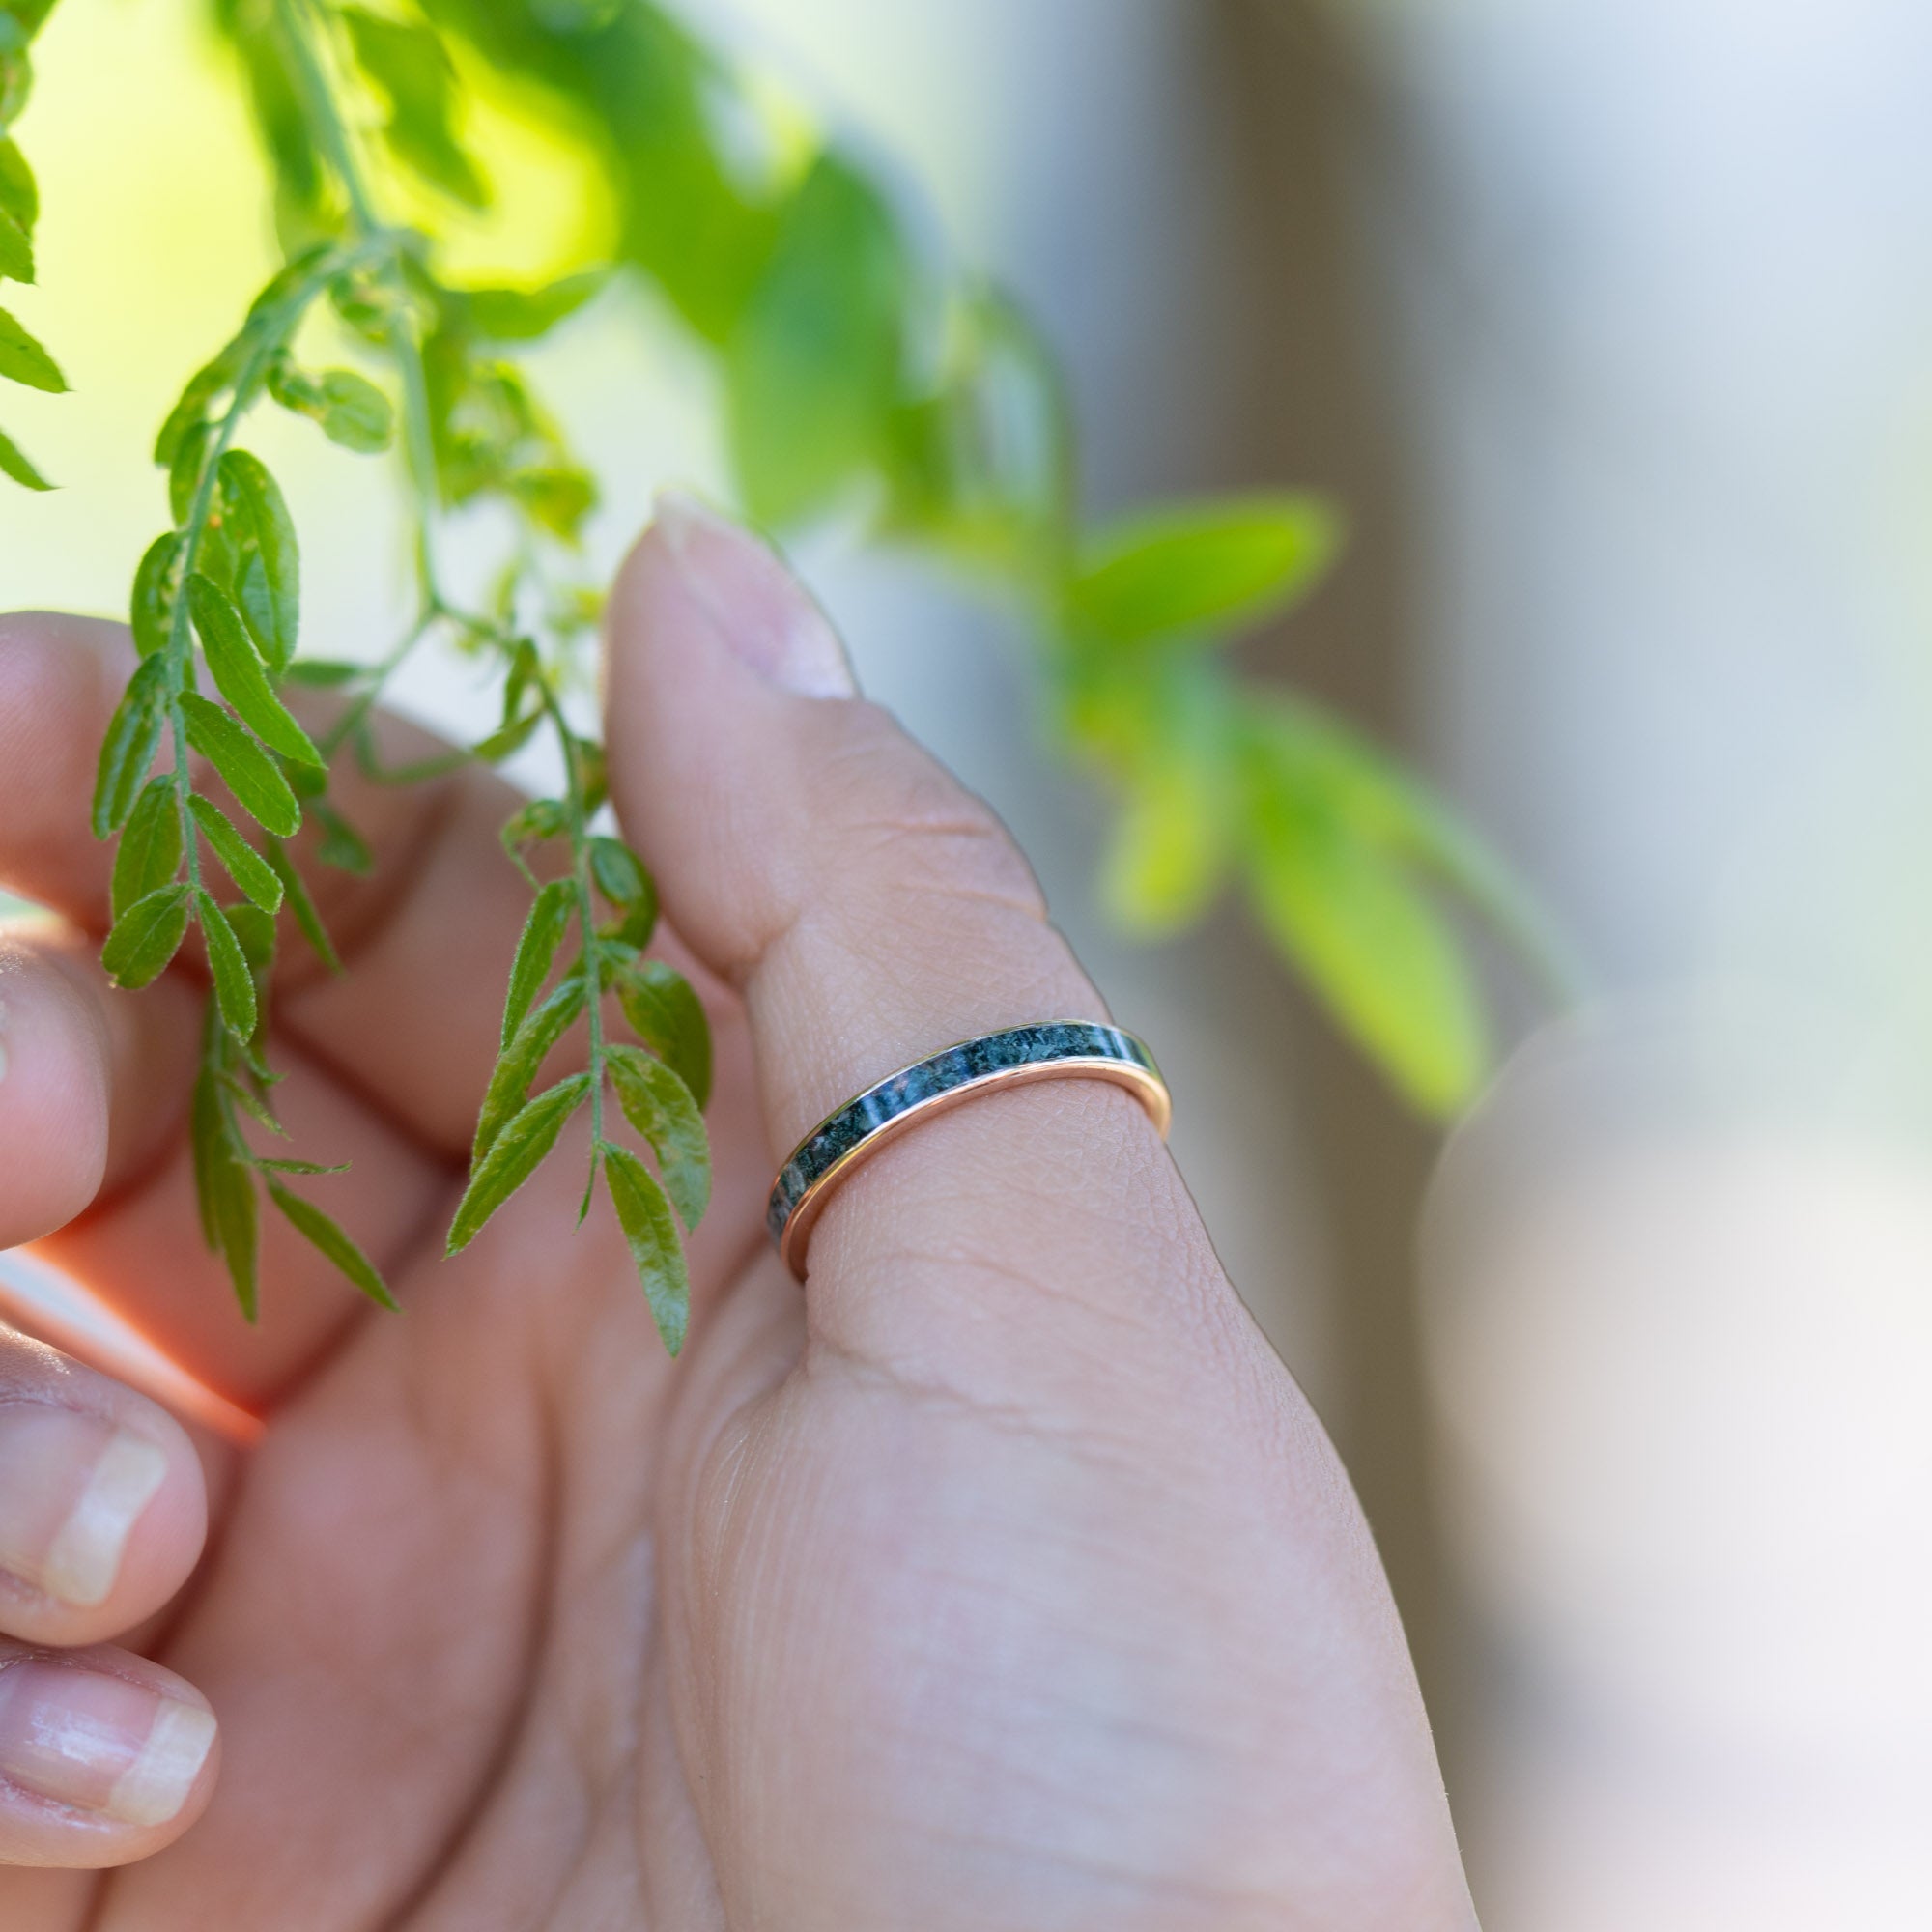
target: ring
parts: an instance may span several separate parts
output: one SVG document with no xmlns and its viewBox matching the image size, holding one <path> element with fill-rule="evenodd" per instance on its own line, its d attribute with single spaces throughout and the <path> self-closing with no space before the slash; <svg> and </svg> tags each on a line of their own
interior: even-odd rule
<svg viewBox="0 0 1932 1932">
<path fill-rule="evenodd" d="M 1113 1026 L 1082 1021 L 1055 1021 L 1010 1028 L 959 1042 L 885 1078 L 830 1114 L 800 1142 L 774 1180 L 766 1219 L 773 1240 L 796 1278 L 805 1280 L 805 1252 L 810 1230 L 836 1182 L 858 1162 L 917 1122 L 990 1089 L 1064 1077 L 1102 1079 L 1125 1087 L 1138 1097 L 1164 1140 L 1171 1121 L 1171 1095 L 1148 1048 L 1135 1037 Z"/>
</svg>

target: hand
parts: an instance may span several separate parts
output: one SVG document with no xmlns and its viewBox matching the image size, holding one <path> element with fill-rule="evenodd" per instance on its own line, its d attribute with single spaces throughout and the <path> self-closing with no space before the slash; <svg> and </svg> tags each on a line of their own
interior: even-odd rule
<svg viewBox="0 0 1932 1932">
<path fill-rule="evenodd" d="M 584 1161 L 571 1142 L 460 1260 L 440 1259 L 527 894 L 496 844 L 512 796 L 489 775 L 344 800 L 384 859 L 371 880 L 319 875 L 350 975 L 294 972 L 277 994 L 271 1053 L 299 1151 L 355 1168 L 315 1192 L 386 1266 L 407 1312 L 370 1310 L 300 1244 L 267 1234 L 261 1329 L 244 1326 L 198 1233 L 183 1122 L 202 990 L 183 968 L 138 998 L 109 992 L 95 965 L 110 859 L 86 825 L 93 753 L 128 661 L 118 627 L 43 616 L 0 623 L 0 876 L 65 921 L 16 929 L 1 965 L 0 1244 L 35 1240 L 213 1387 L 269 1418 L 252 1454 L 198 1443 L 145 1396 L 0 1330 L 0 1923 L 11 1932 L 1015 1932 L 1074 1927 L 1465 1932 L 1473 1923 L 1411 1669 L 1369 1534 L 1323 1434 L 1231 1290 L 1159 1139 L 1123 1091 L 1072 1080 L 992 1094 L 920 1126 L 845 1179 L 814 1231 L 803 1295 L 760 1227 L 775 1152 L 879 1075 L 955 1038 L 1034 1018 L 1104 1015 L 998 823 L 853 689 L 837 639 L 771 554 L 732 528 L 674 505 L 633 554 L 613 595 L 608 701 L 614 799 L 712 1004 L 719 1035 L 716 1202 L 693 1245 L 694 1333 L 680 1361 L 665 1359 L 608 1210 L 570 1235 Z"/>
</svg>

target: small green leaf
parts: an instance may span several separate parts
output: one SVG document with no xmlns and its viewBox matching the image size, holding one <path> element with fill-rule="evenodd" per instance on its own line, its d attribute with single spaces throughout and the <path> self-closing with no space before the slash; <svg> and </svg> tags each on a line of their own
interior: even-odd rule
<svg viewBox="0 0 1932 1932">
<path fill-rule="evenodd" d="M 197 570 L 188 578 L 187 594 L 192 618 L 216 683 L 243 722 L 270 748 L 291 759 L 317 767 L 326 762 L 304 730 L 279 701 L 244 618 L 227 594 L 211 579 Z"/>
<path fill-rule="evenodd" d="M 349 1163 L 327 1165 L 299 1159 L 258 1156 L 253 1157 L 253 1164 L 258 1170 L 299 1177 L 319 1177 L 335 1176 L 352 1171 Z"/>
<path fill-rule="evenodd" d="M 711 1034 L 701 1001 L 682 975 L 660 960 L 628 964 L 617 978 L 616 988 L 626 1019 L 644 1043 L 677 1073 L 701 1108 L 709 1101 L 712 1076 Z"/>
<path fill-rule="evenodd" d="M 185 882 L 166 885 L 139 898 L 116 920 L 101 952 L 102 966 L 122 988 L 134 991 L 152 982 L 168 965 L 185 938 L 189 919 L 191 890 Z"/>
<path fill-rule="evenodd" d="M 111 910 L 116 921 L 137 901 L 161 889 L 174 879 L 183 851 L 178 800 L 172 776 L 164 775 L 152 779 L 142 790 L 121 835 L 116 851 L 111 889 Z"/>
<path fill-rule="evenodd" d="M 635 1047 L 620 1044 L 607 1047 L 605 1057 L 624 1115 L 658 1155 L 666 1188 L 687 1228 L 695 1228 L 705 1210 L 711 1189 L 711 1160 L 708 1139 L 699 1106 L 683 1081 L 667 1064 Z"/>
<path fill-rule="evenodd" d="M 171 518 L 177 526 L 185 526 L 190 516 L 208 456 L 217 435 L 213 424 L 201 422 L 189 426 L 179 440 L 169 473 L 169 501 Z"/>
<path fill-rule="evenodd" d="M 1446 922 L 1404 873 L 1399 858 L 1338 811 L 1320 789 L 1278 775 L 1268 786 L 1250 835 L 1247 874 L 1256 908 L 1268 933 L 1304 973 L 1343 1026 L 1370 1052 L 1415 1105 L 1430 1114 L 1447 1113 L 1468 1097 L 1488 1064 L 1487 1032 L 1472 975 Z"/>
<path fill-rule="evenodd" d="M 726 346 L 724 363 L 730 447 L 748 509 L 758 522 L 781 526 L 821 509 L 841 487 L 883 457 L 889 440 L 891 412 L 899 387 L 911 274 L 896 224 L 878 193 L 861 174 L 836 156 L 824 155 L 814 163 L 784 211 L 776 248 Z"/>
<path fill-rule="evenodd" d="M 230 820 L 211 801 L 195 795 L 189 800 L 189 810 L 213 852 L 235 884 L 261 909 L 270 915 L 280 910 L 285 895 L 282 881 L 271 866 L 250 846 Z"/>
<path fill-rule="evenodd" d="M 343 1229 L 328 1214 L 271 1179 L 267 1182 L 270 1198 L 294 1228 L 365 1295 L 384 1309 L 399 1313 L 398 1305 L 375 1266 Z M 292 1171 L 294 1163 L 277 1164 L 282 1171 Z M 301 1171 L 316 1173 L 338 1171 L 310 1168 Z"/>
<path fill-rule="evenodd" d="M 43 347 L 8 311 L 0 310 L 0 377 L 43 392 L 64 394 L 69 386 L 58 366 Z"/>
<path fill-rule="evenodd" d="M 663 1189 L 634 1153 L 613 1145 L 603 1149 L 606 1180 L 657 1327 L 668 1353 L 675 1357 L 682 1348 L 688 1327 L 690 1293 L 687 1265 L 671 1210 Z"/>
<path fill-rule="evenodd" d="M 179 594 L 179 568 L 186 540 L 181 530 L 168 530 L 155 540 L 143 554 L 135 575 L 130 603 L 131 625 L 136 651 L 145 659 L 164 650 L 170 641 L 176 600 Z"/>
<path fill-rule="evenodd" d="M 1277 492 L 1138 516 L 1102 534 L 1084 557 L 1067 589 L 1066 620 L 1074 632 L 1118 646 L 1168 636 L 1229 632 L 1251 624 L 1306 595 L 1323 576 L 1340 543 L 1341 527 L 1335 512 L 1321 497 Z"/>
<path fill-rule="evenodd" d="M 240 942 L 251 969 L 260 975 L 272 965 L 275 952 L 275 917 L 261 905 L 253 902 L 237 902 L 225 908 L 226 916 Z M 280 887 L 279 876 L 274 874 L 278 891 Z"/>
<path fill-rule="evenodd" d="M 39 195 L 32 169 L 16 143 L 9 138 L 0 138 L 0 207 L 30 236 L 39 216 Z"/>
<path fill-rule="evenodd" d="M 599 890 L 613 906 L 628 908 L 655 895 L 648 876 L 640 861 L 621 840 L 600 836 L 590 839 L 589 853 L 592 875 Z"/>
<path fill-rule="evenodd" d="M 242 807 L 269 831 L 282 837 L 292 837 L 300 825 L 300 809 L 282 773 L 261 748 L 222 707 L 192 693 L 184 693 L 180 699 L 190 746 L 213 765 Z"/>
<path fill-rule="evenodd" d="M 333 688 L 347 684 L 369 673 L 370 666 L 361 663 L 307 658 L 298 658 L 285 668 L 285 677 L 288 682 L 310 688 Z"/>
<path fill-rule="evenodd" d="M 481 1165 L 474 1172 L 453 1220 L 446 1250 L 452 1256 L 466 1247 L 494 1214 L 527 1180 L 553 1148 L 567 1119 L 587 1096 L 590 1083 L 587 1072 L 572 1075 L 526 1103 L 501 1129 Z"/>
<path fill-rule="evenodd" d="M 0 432 L 0 471 L 23 487 L 36 491 L 48 491 L 54 487 L 42 473 L 11 439 Z"/>
<path fill-rule="evenodd" d="M 162 657 L 145 659 L 134 671 L 107 729 L 99 755 L 92 811 L 92 826 L 96 837 L 103 839 L 125 823 L 143 785 L 159 746 L 167 712 L 168 666 Z"/>
<path fill-rule="evenodd" d="M 510 755 L 529 742 L 545 719 L 546 712 L 537 710 L 502 727 L 470 747 L 470 755 L 481 762 L 496 763 Z"/>
<path fill-rule="evenodd" d="M 246 1040 L 254 1036 L 259 1016 L 254 981 L 241 944 L 217 902 L 204 890 L 195 894 L 196 910 L 207 945 L 209 964 L 223 1022 L 238 1037 Z"/>
<path fill-rule="evenodd" d="M 537 997 L 549 974 L 576 901 L 576 881 L 566 878 L 551 882 L 539 891 L 526 921 L 513 963 L 499 1040 L 499 1046 L 507 1048 Z"/>
<path fill-rule="evenodd" d="M 263 463 L 249 452 L 231 448 L 220 458 L 219 470 L 225 512 L 234 526 L 231 535 L 237 557 L 236 594 L 263 658 L 277 676 L 287 670 L 297 651 L 299 614 L 299 551 L 294 525 L 278 484 Z"/>
<path fill-rule="evenodd" d="M 28 233 L 4 204 L 0 204 L 0 279 L 11 279 L 31 285 L 36 279 L 33 246 Z"/>
<path fill-rule="evenodd" d="M 429 183 L 474 210 L 487 206 L 488 194 L 479 173 L 457 140 L 452 126 L 457 97 L 456 75 L 439 34 L 421 22 L 396 20 L 346 6 L 339 11 L 348 28 L 358 64 L 386 100 L 390 115 L 384 134 L 395 154 Z"/>
<path fill-rule="evenodd" d="M 318 800 L 310 813 L 323 834 L 317 854 L 321 863 L 357 876 L 365 876 L 373 869 L 374 856 L 367 842 L 352 824 L 326 802 Z"/>
<path fill-rule="evenodd" d="M 521 857 L 520 848 L 523 844 L 562 837 L 569 829 L 568 813 L 562 802 L 549 799 L 534 799 L 523 806 L 502 826 L 499 836 L 505 853 L 534 887 L 537 882 Z"/>
<path fill-rule="evenodd" d="M 378 453 L 387 448 L 393 437 L 393 410 L 386 396 L 366 379 L 346 369 L 326 372 L 321 381 L 321 408 L 316 418 L 328 440 L 356 453 Z"/>
<path fill-rule="evenodd" d="M 387 447 L 393 433 L 393 411 L 387 398 L 370 381 L 352 371 L 335 369 L 317 377 L 283 363 L 271 368 L 267 384 L 271 398 L 282 407 L 316 421 L 330 440 L 359 453 L 376 453 Z"/>
<path fill-rule="evenodd" d="M 469 320 L 480 335 L 497 342 L 526 342 L 539 339 L 595 296 L 611 278 L 609 269 L 593 269 L 533 290 L 506 288 L 482 288 L 464 291 L 462 298 Z"/>
<path fill-rule="evenodd" d="M 236 373 L 235 344 L 229 345 L 219 355 L 197 371 L 185 387 L 158 433 L 154 453 L 154 463 L 173 473 L 183 441 L 193 429 L 205 425 L 211 406 L 231 386 Z"/>
<path fill-rule="evenodd" d="M 205 1071 L 197 1082 L 191 1111 L 191 1141 L 196 1190 L 204 1234 L 211 1248 L 223 1259 L 244 1318 L 254 1322 L 258 1310 L 259 1206 L 251 1169 L 242 1155 L 226 1118 L 220 1085 Z"/>
<path fill-rule="evenodd" d="M 222 1075 L 223 1090 L 255 1121 L 267 1130 L 282 1138 L 287 1138 L 287 1130 L 278 1120 L 263 1095 L 242 1080 L 229 1075 Z"/>
<path fill-rule="evenodd" d="M 564 980 L 527 1014 L 496 1065 L 480 1112 L 471 1153 L 472 1169 L 483 1159 L 509 1120 L 521 1109 L 544 1060 L 583 1010 L 586 995 L 581 976 Z"/>
<path fill-rule="evenodd" d="M 344 968 L 304 882 L 278 838 L 269 840 L 267 855 L 283 885 L 287 902 L 299 929 L 313 951 L 330 972 L 339 975 Z"/>
</svg>

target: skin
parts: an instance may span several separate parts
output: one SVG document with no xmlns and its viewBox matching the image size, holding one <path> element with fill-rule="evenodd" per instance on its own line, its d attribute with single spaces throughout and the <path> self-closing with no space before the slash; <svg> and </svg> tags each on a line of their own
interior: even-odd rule
<svg viewBox="0 0 1932 1932">
<path fill-rule="evenodd" d="M 815 1228 L 804 1294 L 769 1252 L 760 1218 L 774 1159 L 824 1112 L 894 1067 L 961 1037 L 1028 1019 L 1105 1014 L 992 815 L 850 688 L 837 640 L 769 552 L 675 503 L 633 553 L 613 595 L 606 692 L 614 801 L 716 1018 L 716 1200 L 693 1244 L 694 1330 L 679 1362 L 664 1357 L 607 1206 L 571 1236 L 585 1144 L 576 1137 L 458 1261 L 440 1260 L 527 895 L 495 841 L 514 798 L 481 771 L 425 792 L 347 789 L 342 802 L 384 856 L 373 878 L 314 875 L 352 971 L 339 980 L 296 962 L 276 995 L 271 1050 L 298 1152 L 355 1168 L 303 1187 L 350 1227 L 397 1285 L 403 1316 L 371 1310 L 279 1226 L 266 1230 L 262 1326 L 245 1327 L 196 1229 L 184 1125 L 202 986 L 187 960 L 141 997 L 110 992 L 95 965 L 111 855 L 86 832 L 93 753 L 130 659 L 118 627 L 48 615 L 0 619 L 0 880 L 54 910 L 1 941 L 0 1243 L 32 1241 L 269 1426 L 252 1453 L 191 1436 L 145 1397 L 0 1330 L 0 1424 L 9 1397 L 123 1423 L 169 1459 L 105 1602 L 68 1606 L 21 1582 L 0 1590 L 0 1670 L 45 1650 L 213 1709 L 221 1741 L 177 1817 L 125 1826 L 0 1778 L 0 1922 L 12 1932 L 521 1932 L 526 1928 L 866 1932 L 1180 1928 L 1465 1932 L 1474 1922 L 1408 1659 L 1368 1529 L 1323 1433 L 1229 1286 L 1165 1150 L 1128 1094 L 1065 1081 L 987 1096 L 922 1126 L 851 1175 Z M 11 1463 L 0 1425 L 0 1492 L 51 1478 Z"/>
</svg>

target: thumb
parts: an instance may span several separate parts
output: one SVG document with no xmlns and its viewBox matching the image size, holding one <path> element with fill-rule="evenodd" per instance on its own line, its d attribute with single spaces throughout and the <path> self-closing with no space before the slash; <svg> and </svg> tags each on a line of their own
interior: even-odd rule
<svg viewBox="0 0 1932 1932">
<path fill-rule="evenodd" d="M 683 497 L 667 497 L 613 588 L 607 702 L 613 796 L 629 836 L 648 859 L 679 933 L 747 999 L 771 1152 L 781 1158 L 825 1115 L 894 1071 L 964 1037 L 1036 1021 L 1106 1018 L 1103 1003 L 1046 917 L 1037 882 L 998 820 L 877 707 L 863 700 L 831 625 L 768 548 Z M 991 1092 L 922 1123 L 840 1179 L 810 1236 L 810 1320 L 851 1343 L 897 1355 L 933 1347 L 935 1321 L 987 1321 L 989 1297 L 1026 1293 L 1030 1351 L 1038 1345 L 1038 1308 L 1087 1281 L 1110 1296 L 1171 1297 L 1218 1271 L 1160 1140 L 1131 1094 L 1097 1082 L 1068 1079 Z"/>
</svg>

